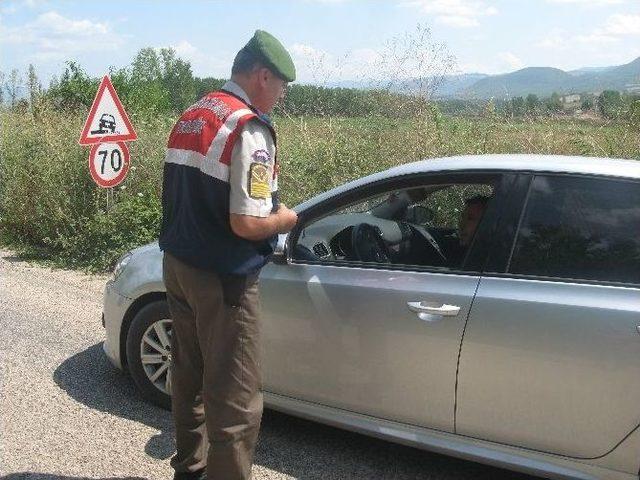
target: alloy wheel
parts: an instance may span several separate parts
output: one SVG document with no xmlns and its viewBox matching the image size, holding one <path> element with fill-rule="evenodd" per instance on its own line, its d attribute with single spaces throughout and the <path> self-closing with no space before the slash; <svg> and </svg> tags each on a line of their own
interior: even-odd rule
<svg viewBox="0 0 640 480">
<path fill-rule="evenodd" d="M 140 356 L 142 365 L 145 373 L 150 382 L 157 388 L 165 394 L 170 395 L 171 389 L 171 377 L 170 373 L 171 355 L 171 339 L 172 319 L 162 319 L 151 324 L 145 332 L 140 343 Z"/>
</svg>

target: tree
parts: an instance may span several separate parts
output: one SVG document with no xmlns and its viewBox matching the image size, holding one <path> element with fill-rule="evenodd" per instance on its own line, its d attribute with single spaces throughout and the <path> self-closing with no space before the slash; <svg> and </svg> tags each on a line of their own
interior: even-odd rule
<svg viewBox="0 0 640 480">
<path fill-rule="evenodd" d="M 199 78 L 195 77 L 194 80 L 195 85 L 196 99 L 199 99 L 210 92 L 220 89 L 224 85 L 225 81 L 224 79 L 220 79 L 209 77 L 203 78 Z M 293 88 L 294 85 L 290 85 L 289 89 Z M 289 93 L 288 89 L 287 96 Z"/>
<path fill-rule="evenodd" d="M 146 47 L 141 49 L 135 56 L 131 66 L 131 79 L 135 82 L 141 83 L 150 82 L 161 82 L 162 78 L 162 73 L 161 60 L 155 49 L 150 47 Z"/>
<path fill-rule="evenodd" d="M 163 82 L 162 73 L 162 60 L 156 49 L 148 47 L 140 50 L 135 56 L 130 69 L 120 69 L 111 71 L 111 78 L 122 99 L 132 111 L 161 112 L 171 112 L 170 94 Z"/>
<path fill-rule="evenodd" d="M 563 108 L 562 100 L 560 96 L 557 92 L 553 92 L 551 96 L 545 100 L 545 106 L 549 112 L 554 113 L 558 113 L 562 112 Z"/>
<path fill-rule="evenodd" d="M 624 102 L 622 96 L 619 91 L 611 90 L 604 90 L 598 97 L 597 101 L 598 109 L 605 118 L 617 118 L 622 112 L 624 106 Z"/>
<path fill-rule="evenodd" d="M 10 74 L 5 86 L 6 91 L 9 99 L 10 106 L 13 107 L 16 105 L 19 94 L 19 91 L 22 87 L 22 79 L 17 69 L 13 69 Z"/>
<path fill-rule="evenodd" d="M 4 104 L 4 87 L 5 77 L 4 73 L 0 71 L 0 106 Z"/>
<path fill-rule="evenodd" d="M 516 116 L 523 116 L 526 110 L 525 107 L 525 101 L 523 97 L 519 96 L 512 98 L 511 103 L 511 110 L 513 115 Z"/>
<path fill-rule="evenodd" d="M 584 111 L 590 111 L 594 109 L 595 103 L 594 97 L 591 95 L 582 95 L 581 100 L 581 109 Z"/>
<path fill-rule="evenodd" d="M 59 107 L 68 108 L 74 108 L 81 105 L 90 108 L 97 89 L 98 79 L 91 79 L 81 67 L 75 62 L 69 61 L 65 70 L 57 84 L 51 83 L 47 94 Z"/>
<path fill-rule="evenodd" d="M 362 66 L 378 73 L 380 79 L 372 85 L 379 90 L 387 90 L 391 92 L 400 92 L 417 97 L 431 98 L 443 82 L 446 75 L 454 69 L 456 62 L 456 57 L 449 52 L 446 44 L 436 41 L 433 37 L 430 29 L 425 25 L 418 24 L 414 32 L 408 32 L 403 35 L 397 36 L 385 42 L 382 50 L 377 53 L 372 64 Z M 428 109 L 428 102 L 417 105 L 416 114 L 421 115 L 421 109 Z"/>
<path fill-rule="evenodd" d="M 30 103 L 33 108 L 38 101 L 42 94 L 42 86 L 38 79 L 34 66 L 31 63 L 28 68 L 27 86 L 29 94 Z"/>
<path fill-rule="evenodd" d="M 196 87 L 190 63 L 175 56 L 175 51 L 171 48 L 164 48 L 160 50 L 160 56 L 162 60 L 162 82 L 169 94 L 172 108 L 175 111 L 181 111 L 185 109 L 194 102 L 196 95 Z"/>
<path fill-rule="evenodd" d="M 632 125 L 640 126 L 640 99 L 634 99 L 631 103 L 629 110 L 629 119 Z"/>
<path fill-rule="evenodd" d="M 495 116 L 496 114 L 496 105 L 494 100 L 490 99 L 486 104 L 483 112 L 483 116 L 491 118 Z"/>
<path fill-rule="evenodd" d="M 526 109 L 527 113 L 533 115 L 537 114 L 539 108 L 540 102 L 540 101 L 537 95 L 533 94 L 529 94 L 526 98 Z"/>
</svg>

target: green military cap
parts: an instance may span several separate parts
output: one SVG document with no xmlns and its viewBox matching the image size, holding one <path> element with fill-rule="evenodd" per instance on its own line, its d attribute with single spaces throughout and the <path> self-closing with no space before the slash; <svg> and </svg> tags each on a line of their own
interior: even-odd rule
<svg viewBox="0 0 640 480">
<path fill-rule="evenodd" d="M 277 38 L 267 32 L 262 30 L 256 30 L 254 35 L 244 48 L 254 53 L 264 60 L 266 66 L 283 79 L 289 82 L 294 81 L 296 76 L 295 67 L 290 55 Z"/>
</svg>

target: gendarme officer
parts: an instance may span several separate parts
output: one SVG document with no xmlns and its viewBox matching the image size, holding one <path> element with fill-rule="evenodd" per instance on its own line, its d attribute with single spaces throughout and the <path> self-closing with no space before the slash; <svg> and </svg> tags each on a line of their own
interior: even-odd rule
<svg viewBox="0 0 640 480">
<path fill-rule="evenodd" d="M 287 233 L 298 221 L 295 212 L 278 202 L 276 136 L 267 114 L 284 93 L 287 82 L 295 80 L 295 69 L 290 56 L 278 39 L 259 29 L 234 60 L 231 79 L 218 91 L 208 94 L 184 112 L 170 134 L 164 169 L 162 205 L 164 211 L 159 246 L 164 252 L 163 272 L 170 312 L 173 320 L 171 381 L 173 418 L 175 423 L 177 452 L 171 461 L 177 479 L 206 478 L 218 480 L 249 479 L 262 413 L 262 381 L 259 350 L 260 328 L 257 279 L 259 271 L 273 251 L 277 233 Z"/>
</svg>

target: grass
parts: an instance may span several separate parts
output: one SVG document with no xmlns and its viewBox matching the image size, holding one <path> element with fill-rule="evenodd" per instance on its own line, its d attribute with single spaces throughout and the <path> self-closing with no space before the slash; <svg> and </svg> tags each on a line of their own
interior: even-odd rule
<svg viewBox="0 0 640 480">
<path fill-rule="evenodd" d="M 130 143 L 132 166 L 125 182 L 108 193 L 94 185 L 88 173 L 88 149 L 76 144 L 87 112 L 60 112 L 43 103 L 34 110 L 0 112 L 0 242 L 23 255 L 62 267 L 104 272 L 125 250 L 157 239 L 161 215 L 160 200 L 164 151 L 168 134 L 176 118 L 172 116 L 152 117 L 140 114 L 131 116 L 140 140 Z M 352 118 L 312 118 L 276 117 L 279 159 L 281 166 L 279 183 L 283 200 L 289 205 L 294 205 L 318 193 L 350 180 L 403 163 L 434 157 L 468 154 L 513 153 L 532 153 L 599 156 L 640 159 L 640 138 L 638 126 L 621 123 L 602 123 L 550 118 L 507 120 L 491 115 L 482 118 L 446 117 L 434 110 L 410 119 L 380 117 Z"/>
</svg>

